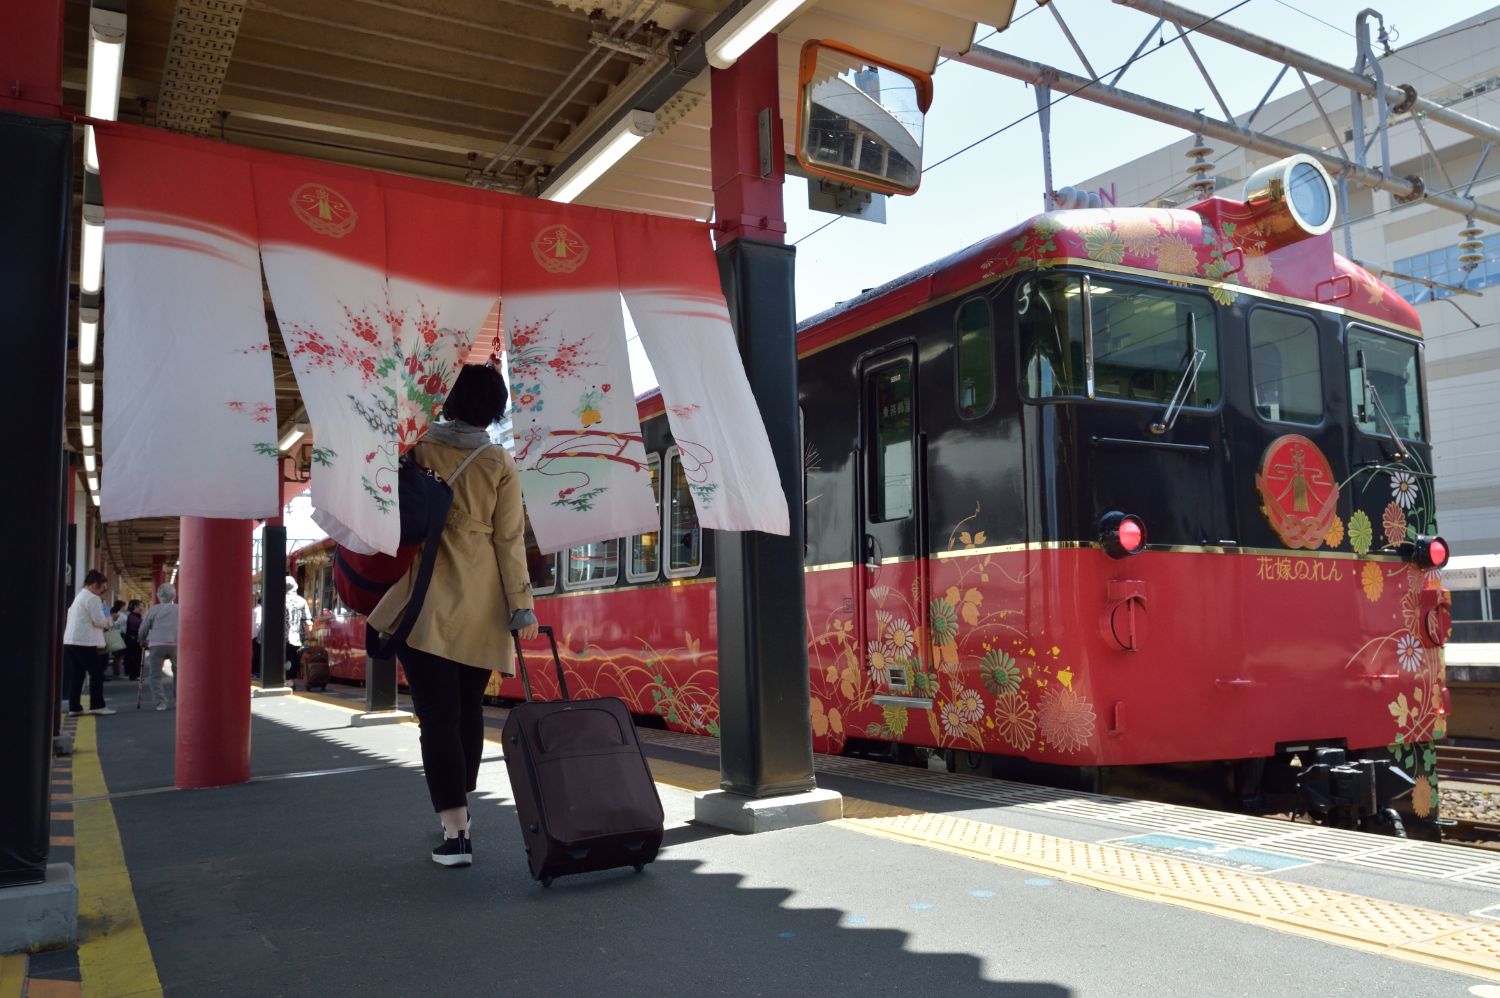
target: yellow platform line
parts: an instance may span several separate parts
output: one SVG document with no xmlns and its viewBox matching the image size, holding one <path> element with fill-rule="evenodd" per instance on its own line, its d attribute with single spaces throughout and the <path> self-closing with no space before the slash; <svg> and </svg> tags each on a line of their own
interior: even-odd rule
<svg viewBox="0 0 1500 998">
<path fill-rule="evenodd" d="M 1295 883 L 1112 845 L 1071 840 L 961 818 L 846 798 L 843 826 L 862 832 L 1045 875 L 1059 880 L 1247 922 L 1336 945 L 1372 952 L 1448 971 L 1500 981 L 1500 926 L 1468 917 Z"/>
<path fill-rule="evenodd" d="M 28 961 L 27 954 L 0 955 L 0 998 L 23 998 Z"/>
<path fill-rule="evenodd" d="M 845 796 L 843 828 L 1048 876 L 1055 879 L 1258 925 L 1334 945 L 1361 950 L 1453 972 L 1500 981 L 1500 925 L 1463 916 L 1320 888 L 1113 845 L 1066 839 L 993 824 Z M 704 766 L 650 759 L 653 778 L 660 785 L 694 793 L 719 788 L 719 768 L 706 756 Z M 321 702 L 353 711 L 346 703 L 329 697 Z M 499 745 L 499 734 L 486 728 L 486 741 Z"/>
<path fill-rule="evenodd" d="M 75 803 L 75 859 L 79 896 L 79 958 L 83 995 L 116 998 L 162 995 L 162 987 L 136 903 L 112 804 L 102 799 Z M 81 717 L 75 739 L 75 791 L 79 797 L 101 797 L 109 793 L 97 754 L 96 717 Z"/>
</svg>

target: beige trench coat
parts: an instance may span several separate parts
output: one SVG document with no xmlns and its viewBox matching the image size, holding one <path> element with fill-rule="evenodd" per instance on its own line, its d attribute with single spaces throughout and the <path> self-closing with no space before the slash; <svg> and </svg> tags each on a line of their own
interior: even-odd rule
<svg viewBox="0 0 1500 998">
<path fill-rule="evenodd" d="M 514 674 L 514 651 L 508 624 L 513 611 L 533 608 L 525 548 L 522 496 L 518 472 L 510 455 L 499 446 L 489 446 L 476 456 L 453 486 L 454 496 L 427 595 L 406 644 L 416 649 L 474 667 Z M 394 631 L 409 600 L 418 568 L 418 562 L 386 593 L 369 618 L 372 625 L 384 634 Z M 434 442 L 422 442 L 414 449 L 417 461 L 447 479 L 469 454 L 468 450 Z"/>
</svg>

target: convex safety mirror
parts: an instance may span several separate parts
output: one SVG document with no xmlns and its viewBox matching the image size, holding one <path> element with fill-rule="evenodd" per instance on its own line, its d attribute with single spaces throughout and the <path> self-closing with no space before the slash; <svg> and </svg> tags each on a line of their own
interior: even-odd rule
<svg viewBox="0 0 1500 998">
<path fill-rule="evenodd" d="M 809 40 L 801 50 L 797 131 L 797 157 L 804 170 L 864 189 L 889 194 L 913 194 L 921 180 L 923 127 L 933 90 L 929 73 L 889 63 L 843 44 L 827 40 Z"/>
</svg>

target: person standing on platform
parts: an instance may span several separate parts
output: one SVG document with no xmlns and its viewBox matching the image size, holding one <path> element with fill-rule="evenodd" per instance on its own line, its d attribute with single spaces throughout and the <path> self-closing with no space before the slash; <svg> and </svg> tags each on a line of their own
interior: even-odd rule
<svg viewBox="0 0 1500 998">
<path fill-rule="evenodd" d="M 431 853 L 432 861 L 447 867 L 472 864 L 467 796 L 476 786 L 483 746 L 482 697 L 492 671 L 514 672 L 511 630 L 529 639 L 538 633 L 526 560 L 522 498 L 518 472 L 508 452 L 490 441 L 487 428 L 504 414 L 509 394 L 498 370 L 489 365 L 465 365 L 444 402 L 444 421 L 433 426 L 415 450 L 415 460 L 450 482 L 454 496 L 428 590 L 412 629 L 399 652 L 419 719 L 422 760 L 431 802 L 441 821 L 445 840 Z M 418 573 L 416 563 L 369 615 L 372 628 L 389 635 L 401 624 Z M 462 475 L 454 475 L 467 459 Z"/>
<path fill-rule="evenodd" d="M 163 664 L 170 658 L 174 669 L 174 700 L 176 685 L 181 682 L 181 669 L 176 650 L 178 636 L 179 608 L 175 603 L 175 587 L 165 582 L 157 590 L 158 603 L 149 609 L 140 627 L 139 638 L 146 650 L 147 683 L 151 692 L 155 711 L 167 711 L 170 702 L 166 695 L 163 680 Z"/>
<path fill-rule="evenodd" d="M 292 576 L 287 576 L 285 581 L 287 594 L 285 598 L 286 642 L 286 677 L 290 686 L 291 680 L 298 675 L 305 631 L 309 620 L 309 604 L 298 592 L 296 579 Z"/>
<path fill-rule="evenodd" d="M 252 654 L 250 671 L 253 678 L 259 678 L 261 666 L 261 644 L 260 640 L 263 608 L 258 598 L 254 602 L 252 609 Z"/>
<path fill-rule="evenodd" d="M 132 681 L 140 681 L 142 668 L 142 650 L 139 639 L 139 631 L 143 618 L 141 600 L 132 600 L 128 605 L 124 619 L 124 633 L 126 648 L 124 655 L 126 677 Z"/>
<path fill-rule="evenodd" d="M 94 569 L 87 572 L 84 581 L 69 609 L 64 638 L 64 647 L 69 697 L 69 715 L 85 714 L 82 704 L 82 689 L 85 676 L 89 679 L 90 695 L 90 713 L 107 715 L 116 713 L 107 707 L 104 696 L 105 644 L 104 632 L 114 624 L 101 599 L 109 581 L 103 572 Z"/>
</svg>

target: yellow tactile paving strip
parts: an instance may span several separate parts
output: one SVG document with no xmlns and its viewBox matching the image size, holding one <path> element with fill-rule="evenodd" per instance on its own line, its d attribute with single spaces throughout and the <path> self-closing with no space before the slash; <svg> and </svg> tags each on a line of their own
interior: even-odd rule
<svg viewBox="0 0 1500 998">
<path fill-rule="evenodd" d="M 836 824 L 856 831 L 1038 873 L 1060 880 L 1248 922 L 1333 944 L 1500 982 L 1500 924 L 1423 908 L 1325 889 L 1108 844 L 1074 840 L 949 815 L 916 810 L 845 796 L 843 819 Z M 652 758 L 650 765 L 657 783 L 693 793 L 717 788 L 720 780 L 714 769 Z M 358 711 L 331 698 L 315 698 L 331 705 Z M 487 740 L 498 744 L 498 733 L 487 731 Z"/>
<path fill-rule="evenodd" d="M 919 812 L 847 797 L 842 825 L 858 831 L 964 855 L 1118 893 L 1186 907 L 1442 969 L 1500 981 L 1500 924 L 1281 880 L 1105 844 L 1075 841 L 947 815 Z"/>
</svg>

